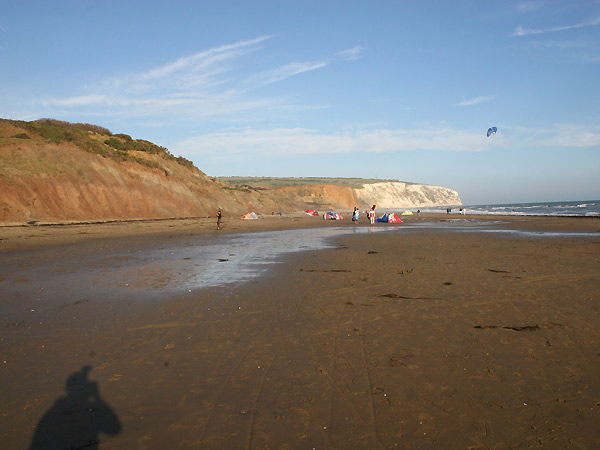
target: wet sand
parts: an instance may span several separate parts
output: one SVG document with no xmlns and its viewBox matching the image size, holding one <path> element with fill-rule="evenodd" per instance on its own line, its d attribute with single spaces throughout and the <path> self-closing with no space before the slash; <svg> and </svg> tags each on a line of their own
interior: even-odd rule
<svg viewBox="0 0 600 450">
<path fill-rule="evenodd" d="M 0 440 L 2 448 L 47 448 L 37 444 L 44 439 L 59 442 L 59 435 L 67 435 L 66 445 L 83 449 L 97 442 L 102 449 L 226 449 L 561 448 L 600 448 L 600 221 L 596 219 L 560 218 L 483 217 L 497 230 L 523 230 L 529 233 L 457 232 L 434 228 L 335 237 L 334 248 L 286 255 L 264 275 L 249 282 L 150 298 L 123 289 L 118 299 L 85 295 L 85 286 L 66 289 L 64 295 L 23 294 L 31 280 L 14 278 L 15 270 L 40 266 L 37 282 L 69 271 L 69 260 L 103 254 L 108 247 L 134 251 L 186 242 L 200 234 L 222 233 L 355 225 L 301 216 L 273 217 L 251 222 L 228 218 L 218 233 L 213 219 L 52 226 L 0 227 L 0 341 L 2 394 Z M 408 217 L 404 225 L 465 219 L 457 215 Z M 143 275 L 160 285 L 168 274 L 157 272 Z M 541 231 L 590 233 L 594 235 L 540 235 Z M 122 264 L 117 259 L 102 264 Z"/>
</svg>

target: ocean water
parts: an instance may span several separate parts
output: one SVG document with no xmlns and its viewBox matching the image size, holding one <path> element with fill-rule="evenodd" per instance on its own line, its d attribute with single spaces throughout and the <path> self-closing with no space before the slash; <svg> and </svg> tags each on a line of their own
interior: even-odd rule
<svg viewBox="0 0 600 450">
<path fill-rule="evenodd" d="M 544 216 L 569 216 L 573 217 L 578 216 L 587 217 L 585 216 L 600 217 L 600 200 L 592 200 L 590 201 L 550 202 L 528 203 L 504 204 L 478 205 L 467 205 L 462 207 L 456 206 L 452 207 L 452 214 L 460 214 L 460 208 L 465 209 L 467 214 L 496 215 Z M 436 207 L 432 208 L 422 208 L 421 212 L 438 213 L 446 213 L 446 207 Z"/>
</svg>

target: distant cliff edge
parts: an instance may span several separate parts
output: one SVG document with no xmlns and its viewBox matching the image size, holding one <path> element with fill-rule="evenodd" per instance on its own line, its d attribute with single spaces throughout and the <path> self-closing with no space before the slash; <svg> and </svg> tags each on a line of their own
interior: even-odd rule
<svg viewBox="0 0 600 450">
<path fill-rule="evenodd" d="M 444 187 L 404 182 L 397 181 L 349 178 L 277 178 L 227 177 L 218 180 L 238 188 L 255 189 L 277 191 L 281 195 L 287 193 L 300 200 L 305 205 L 318 210 L 329 208 L 353 209 L 356 205 L 362 210 L 375 204 L 381 209 L 420 208 L 438 206 L 458 206 L 462 205 L 459 194 L 455 191 Z"/>
<path fill-rule="evenodd" d="M 412 208 L 454 205 L 458 206 L 462 204 L 459 194 L 455 191 L 444 187 L 418 184 L 412 184 L 400 182 L 382 182 L 378 183 L 365 184 L 362 189 L 356 189 L 358 199 L 364 204 L 373 203 L 377 204 L 378 208 L 388 209 L 401 208 Z"/>
</svg>

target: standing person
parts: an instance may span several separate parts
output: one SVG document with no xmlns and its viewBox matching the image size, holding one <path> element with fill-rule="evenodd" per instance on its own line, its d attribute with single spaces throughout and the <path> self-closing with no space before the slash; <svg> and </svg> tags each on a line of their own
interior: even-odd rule
<svg viewBox="0 0 600 450">
<path fill-rule="evenodd" d="M 357 207 L 355 207 L 353 212 L 352 221 L 356 224 L 358 223 L 358 219 L 359 219 L 360 212 Z"/>
<path fill-rule="evenodd" d="M 217 230 L 220 230 L 221 221 L 222 217 L 222 213 L 220 209 L 219 209 L 216 216 L 217 218 Z"/>
<path fill-rule="evenodd" d="M 371 209 L 368 214 L 369 215 L 370 223 L 373 224 L 375 223 L 375 209 L 376 205 L 374 203 Z"/>
</svg>

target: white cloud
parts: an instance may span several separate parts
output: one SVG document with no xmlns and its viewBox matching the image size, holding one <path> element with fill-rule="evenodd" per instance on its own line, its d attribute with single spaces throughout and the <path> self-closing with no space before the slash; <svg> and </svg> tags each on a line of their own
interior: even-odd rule
<svg viewBox="0 0 600 450">
<path fill-rule="evenodd" d="M 518 12 L 523 13 L 527 13 L 541 8 L 543 6 L 537 1 L 528 1 L 520 3 L 516 7 Z"/>
<path fill-rule="evenodd" d="M 471 106 L 475 105 L 492 100 L 495 98 L 492 96 L 480 96 L 470 99 L 466 99 L 454 105 L 457 106 Z"/>
<path fill-rule="evenodd" d="M 36 99 L 37 103 L 47 110 L 44 114 L 52 116 L 66 112 L 98 116 L 107 115 L 125 117 L 147 117 L 152 115 L 177 120 L 192 120 L 209 116 L 234 114 L 265 107 L 292 110 L 296 108 L 323 108 L 322 105 L 296 105 L 293 100 L 265 95 L 261 98 L 250 97 L 247 93 L 304 73 L 317 70 L 329 64 L 335 59 L 331 58 L 302 62 L 292 62 L 250 74 L 243 56 L 261 49 L 262 44 L 272 39 L 272 34 L 251 39 L 216 47 L 184 57 L 146 71 L 110 78 L 82 87 L 80 94 L 61 98 Z"/>
<path fill-rule="evenodd" d="M 243 55 L 257 50 L 257 45 L 273 37 L 274 36 L 262 36 L 254 39 L 221 46 L 186 57 L 181 58 L 173 62 L 167 64 L 161 67 L 155 68 L 141 75 L 140 79 L 144 80 L 148 79 L 159 78 L 178 72 L 184 71 L 188 72 L 201 70 L 214 65 Z"/>
<path fill-rule="evenodd" d="M 549 147 L 576 147 L 580 148 L 591 147 L 600 147 L 600 126 L 585 126 L 574 124 L 557 124 L 552 128 L 547 130 L 543 130 L 543 134 L 547 137 L 542 138 L 540 144 Z"/>
<path fill-rule="evenodd" d="M 64 98 L 54 99 L 44 99 L 40 102 L 45 106 L 50 106 L 73 107 L 90 106 L 102 104 L 106 104 L 110 102 L 106 96 L 102 95 L 84 95 L 78 96 Z"/>
<path fill-rule="evenodd" d="M 352 60 L 357 60 L 361 58 L 362 57 L 362 53 L 364 49 L 362 46 L 355 46 L 355 47 L 338 52 L 337 55 L 343 59 Z"/>
<path fill-rule="evenodd" d="M 510 35 L 513 37 L 518 36 L 522 36 L 536 34 L 540 34 L 544 32 L 543 30 L 526 29 L 521 26 L 517 26 L 516 30 Z"/>
<path fill-rule="evenodd" d="M 215 160 L 238 159 L 242 157 L 252 158 L 330 154 L 371 153 L 428 150 L 451 151 L 480 151 L 490 147 L 490 141 L 486 141 L 482 133 L 477 134 L 448 128 L 431 128 L 410 130 L 398 129 L 390 130 L 388 129 L 329 134 L 320 133 L 314 130 L 299 128 L 290 129 L 278 128 L 279 129 L 258 130 L 254 129 L 227 131 L 203 135 L 182 141 L 174 146 L 174 151 L 191 157 L 202 155 Z"/>
<path fill-rule="evenodd" d="M 585 27 L 592 26 L 596 26 L 600 25 L 600 17 L 588 21 L 576 24 L 550 28 L 542 29 L 532 29 L 524 28 L 519 25 L 511 35 L 511 37 L 517 37 L 529 35 L 551 33 L 563 31 Z"/>
<path fill-rule="evenodd" d="M 243 91 L 247 91 L 260 88 L 268 85 L 302 73 L 315 70 L 324 67 L 330 63 L 326 60 L 311 62 L 293 63 L 256 74 L 251 75 L 241 82 L 240 85 Z"/>
<path fill-rule="evenodd" d="M 503 148 L 515 148 L 524 146 L 530 148 L 579 148 L 600 147 L 600 126 L 588 127 L 572 124 L 559 124 L 547 129 L 499 128 L 498 134 L 486 139 L 485 131 L 474 133 L 470 131 L 456 130 L 449 126 L 429 127 L 414 129 L 374 129 L 370 130 L 328 134 L 305 128 L 251 129 L 237 130 L 230 130 L 198 136 L 180 142 L 173 147 L 174 152 L 192 158 L 201 156 L 207 160 L 223 162 L 257 158 L 291 157 L 332 154 L 382 153 L 391 152 L 418 151 L 474 152 Z"/>
</svg>

